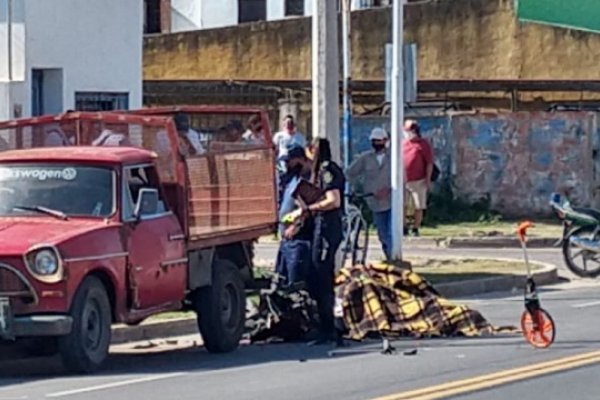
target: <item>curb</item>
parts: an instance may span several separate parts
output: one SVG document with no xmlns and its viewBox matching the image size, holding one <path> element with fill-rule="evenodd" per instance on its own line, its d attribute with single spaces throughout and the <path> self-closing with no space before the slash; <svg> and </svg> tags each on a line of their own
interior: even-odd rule
<svg viewBox="0 0 600 400">
<path fill-rule="evenodd" d="M 526 274 L 521 275 L 512 275 L 497 277 L 469 280 L 461 282 L 454 282 L 436 285 L 435 287 L 442 296 L 450 298 L 453 297 L 466 297 L 480 294 L 524 289 L 526 282 Z M 537 285 L 541 286 L 554 284 L 560 281 L 557 267 L 551 264 L 533 261 L 529 264 L 543 267 L 542 269 L 533 272 L 533 277 Z M 494 261 L 518 262 L 522 262 L 522 260 L 504 258 L 495 258 Z M 482 257 L 468 257 L 468 259 L 479 260 L 490 259 Z M 445 257 L 447 259 L 458 258 L 460 257 Z"/>
<path fill-rule="evenodd" d="M 112 328 L 112 338 L 111 343 L 112 345 L 149 340 L 160 338 L 178 336 L 189 335 L 198 333 L 198 325 L 195 317 L 190 318 L 174 319 L 173 320 L 152 322 L 135 326 L 119 325 Z"/>
<path fill-rule="evenodd" d="M 192 317 L 138 325 L 134 326 L 125 326 L 121 325 L 113 327 L 111 345 L 120 344 L 195 334 L 199 333 L 196 318 Z M 526 275 L 510 275 L 500 277 L 470 280 L 436 285 L 435 287 L 442 296 L 450 298 L 455 297 L 464 297 L 493 292 L 509 291 L 524 288 L 526 280 Z M 539 286 L 553 284 L 559 281 L 558 271 L 555 265 L 532 261 L 532 265 L 542 266 L 541 270 L 534 272 L 534 279 Z M 497 261 L 518 262 L 523 260 L 506 258 L 493 258 Z M 481 257 L 466 257 L 470 260 L 488 260 L 491 258 Z M 435 259 L 464 259 L 465 257 L 435 257 Z"/>
<path fill-rule="evenodd" d="M 440 239 L 434 241 L 438 247 L 451 248 L 521 248 L 521 243 L 517 238 L 505 237 L 465 238 L 455 237 L 454 238 Z M 551 238 L 545 237 L 535 238 L 528 238 L 527 245 L 528 248 L 553 248 L 559 239 L 560 238 Z"/>
<path fill-rule="evenodd" d="M 451 249 L 472 248 L 521 248 L 520 242 L 517 238 L 509 237 L 450 237 L 446 238 L 440 237 L 421 237 L 419 238 L 406 238 L 406 246 L 414 248 L 447 248 Z M 530 237 L 527 243 L 528 248 L 555 248 L 555 244 L 558 242 L 559 238 L 545 237 Z M 258 245 L 278 245 L 279 242 L 272 240 L 261 240 Z M 370 237 L 371 240 L 377 240 L 372 238 Z"/>
</svg>

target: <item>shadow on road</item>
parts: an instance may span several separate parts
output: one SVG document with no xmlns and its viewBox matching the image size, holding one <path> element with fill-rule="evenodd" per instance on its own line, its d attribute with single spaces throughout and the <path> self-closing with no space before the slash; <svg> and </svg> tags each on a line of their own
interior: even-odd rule
<svg viewBox="0 0 600 400">
<path fill-rule="evenodd" d="M 296 362 L 308 363 L 318 360 L 325 360 L 330 358 L 328 354 L 333 348 L 329 346 L 318 346 L 312 347 L 300 343 L 298 344 L 275 344 L 242 346 L 237 351 L 226 354 L 211 354 L 201 347 L 190 347 L 165 351 L 123 351 L 113 352 L 108 359 L 102 370 L 96 373 L 96 377 L 128 374 L 129 375 L 142 374 L 209 371 L 256 366 L 263 364 L 291 361 Z M 59 356 L 49 358 L 16 358 L 0 360 L 0 386 L 29 382 L 33 380 L 67 376 L 70 374 L 62 367 Z"/>
</svg>

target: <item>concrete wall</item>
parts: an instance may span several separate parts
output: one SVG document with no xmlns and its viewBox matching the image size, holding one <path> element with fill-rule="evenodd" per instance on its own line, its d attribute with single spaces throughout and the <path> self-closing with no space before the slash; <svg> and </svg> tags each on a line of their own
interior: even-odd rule
<svg viewBox="0 0 600 400">
<path fill-rule="evenodd" d="M 8 26 L 8 0 L 0 0 L 0 82 L 4 82 L 9 81 L 9 63 L 12 67 L 12 81 L 19 81 L 24 80 L 25 76 L 25 9 L 23 1 L 13 1 L 12 6 L 12 20 L 11 44 L 12 46 L 11 53 L 9 56 L 8 35 L 9 31 Z"/>
<path fill-rule="evenodd" d="M 142 76 L 140 68 L 142 64 L 142 40 L 143 15 L 142 2 L 135 0 L 107 0 L 99 2 L 84 2 L 77 0 L 23 0 L 13 2 L 13 20 L 12 78 L 10 84 L 3 85 L 0 95 L 3 99 L 0 103 L 0 119 L 13 118 L 15 109 L 20 109 L 23 117 L 31 115 L 32 69 L 52 69 L 48 76 L 63 77 L 53 81 L 55 85 L 49 84 L 43 96 L 47 99 L 59 96 L 59 100 L 46 109 L 50 111 L 62 111 L 75 108 L 75 91 L 107 92 L 124 92 L 129 94 L 129 104 L 131 108 L 140 108 L 142 103 Z M 0 0 L 0 82 L 8 82 L 7 19 L 7 0 Z"/>
<path fill-rule="evenodd" d="M 568 193 L 570 198 L 575 204 L 588 205 L 592 202 L 592 139 L 596 132 L 596 115 L 583 113 L 560 113 L 556 114 L 523 112 L 510 114 L 461 115 L 452 118 L 452 133 L 455 140 L 455 168 L 453 182 L 458 191 L 468 198 L 473 199 L 489 196 L 492 207 L 507 214 L 520 215 L 549 212 L 548 199 L 553 191 Z"/>
<path fill-rule="evenodd" d="M 513 0 L 462 0 L 428 2 L 406 7 L 405 40 L 418 43 L 418 79 L 598 79 L 596 55 L 600 53 L 600 35 L 518 22 L 513 7 Z M 144 78 L 149 80 L 174 79 L 307 80 L 311 76 L 310 45 L 311 30 L 310 18 L 294 18 L 281 21 L 243 25 L 235 27 L 145 38 Z M 390 40 L 391 26 L 391 12 L 388 7 L 356 11 L 353 16 L 353 60 L 354 78 L 360 80 L 383 80 L 385 63 L 384 44 Z"/>
<path fill-rule="evenodd" d="M 596 204 L 594 188 L 598 185 L 598 161 L 592 156 L 597 153 L 600 132 L 595 113 L 539 113 L 519 112 L 495 114 L 460 114 L 444 117 L 416 117 L 421 122 L 423 135 L 433 144 L 437 164 L 442 171 L 442 178 L 453 186 L 456 195 L 472 202 L 489 197 L 492 208 L 508 216 L 533 216 L 549 214 L 548 200 L 553 190 L 569 196 L 573 203 L 587 206 Z M 355 118 L 353 125 L 353 155 L 369 149 L 368 134 L 374 126 L 382 126 L 389 130 L 389 118 L 385 117 Z"/>
<path fill-rule="evenodd" d="M 141 44 L 143 20 L 142 2 L 135 0 L 116 0 L 92 2 L 82 2 L 78 0 L 26 0 L 26 28 L 27 78 L 29 82 L 32 68 L 62 68 L 64 80 L 63 93 L 63 105 L 65 109 L 74 108 L 75 91 L 128 92 L 130 108 L 140 108 L 142 99 L 142 82 L 139 68 L 142 62 L 142 49 Z M 30 105 L 29 100 L 24 108 L 27 115 Z"/>
</svg>

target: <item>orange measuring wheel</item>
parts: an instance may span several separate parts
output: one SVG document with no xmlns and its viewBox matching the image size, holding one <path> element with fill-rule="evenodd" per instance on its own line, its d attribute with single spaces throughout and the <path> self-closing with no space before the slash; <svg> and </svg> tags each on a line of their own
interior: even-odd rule
<svg viewBox="0 0 600 400">
<path fill-rule="evenodd" d="M 556 331 L 554 322 L 550 314 L 543 309 L 534 310 L 533 315 L 527 310 L 523 312 L 521 319 L 521 327 L 526 340 L 534 347 L 539 348 L 548 348 L 554 342 Z"/>
</svg>

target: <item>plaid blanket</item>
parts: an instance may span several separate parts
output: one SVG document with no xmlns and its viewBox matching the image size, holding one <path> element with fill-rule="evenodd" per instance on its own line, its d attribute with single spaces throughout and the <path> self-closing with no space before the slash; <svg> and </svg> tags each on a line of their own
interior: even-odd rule
<svg viewBox="0 0 600 400">
<path fill-rule="evenodd" d="M 480 313 L 465 306 L 454 305 L 444 298 L 425 280 L 414 272 L 384 264 L 374 264 L 367 267 L 359 265 L 343 268 L 336 278 L 336 295 L 347 331 L 346 336 L 354 340 L 361 340 L 373 334 L 382 334 L 389 337 L 409 336 L 416 337 L 467 336 L 472 337 L 492 334 L 500 331 L 488 323 Z"/>
<path fill-rule="evenodd" d="M 432 285 L 416 273 L 385 264 L 374 264 L 367 266 L 357 265 L 344 268 L 339 272 L 336 278 L 336 326 L 344 331 L 344 336 L 349 339 L 360 340 L 372 336 L 403 337 L 440 337 L 461 336 L 474 337 L 494 334 L 504 330 L 513 331 L 512 327 L 498 328 L 491 325 L 480 313 L 465 306 L 453 304 L 439 295 Z M 278 277 L 274 275 L 272 289 L 262 291 L 257 305 L 249 304 L 246 325 L 246 335 L 251 342 L 268 341 L 295 341 L 302 340 L 306 334 L 318 325 L 318 317 L 315 302 L 305 290 L 290 291 L 277 288 Z"/>
</svg>

